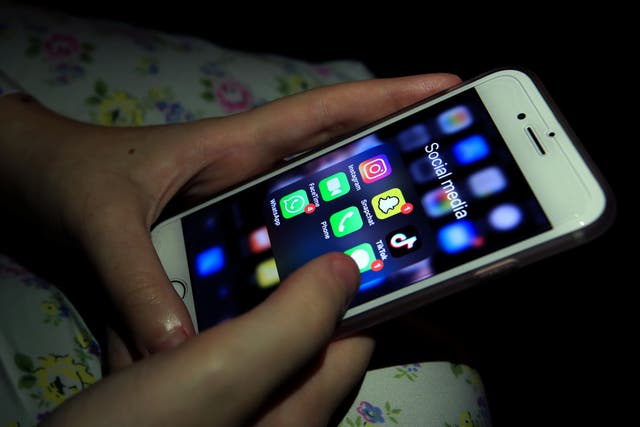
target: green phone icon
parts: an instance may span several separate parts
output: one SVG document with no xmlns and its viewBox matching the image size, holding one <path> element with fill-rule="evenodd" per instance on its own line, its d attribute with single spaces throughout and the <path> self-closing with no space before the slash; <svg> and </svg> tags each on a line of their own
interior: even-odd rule
<svg viewBox="0 0 640 427">
<path fill-rule="evenodd" d="M 363 227 L 363 220 L 357 207 L 352 206 L 332 214 L 330 218 L 330 222 L 333 233 L 336 237 L 341 237 L 356 231 Z"/>
<path fill-rule="evenodd" d="M 330 201 L 347 194 L 350 190 L 349 182 L 345 173 L 343 172 L 339 172 L 335 174 L 323 179 L 319 183 L 319 188 L 323 201 Z"/>
</svg>

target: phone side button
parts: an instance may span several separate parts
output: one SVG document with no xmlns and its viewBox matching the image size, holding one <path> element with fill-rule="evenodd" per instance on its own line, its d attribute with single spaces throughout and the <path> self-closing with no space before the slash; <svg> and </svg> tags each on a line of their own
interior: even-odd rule
<svg viewBox="0 0 640 427">
<path fill-rule="evenodd" d="M 179 280 L 175 279 L 170 281 L 174 289 L 180 297 L 184 299 L 184 298 L 186 294 L 186 287 L 185 283 Z"/>
<path fill-rule="evenodd" d="M 475 272 L 473 276 L 479 279 L 485 279 L 496 275 L 505 273 L 505 272 L 516 268 L 519 262 L 515 259 L 510 258 L 498 262 L 489 266 L 483 268 Z"/>
</svg>

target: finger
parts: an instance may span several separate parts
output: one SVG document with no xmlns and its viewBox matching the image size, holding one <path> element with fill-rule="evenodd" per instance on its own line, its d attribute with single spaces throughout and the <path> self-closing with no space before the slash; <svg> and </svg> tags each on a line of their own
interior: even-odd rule
<svg viewBox="0 0 640 427">
<path fill-rule="evenodd" d="M 274 101 L 254 110 L 212 122 L 202 121 L 204 135 L 208 126 L 215 126 L 222 138 L 201 138 L 201 148 L 198 152 L 201 159 L 224 158 L 201 176 L 215 183 L 216 187 L 208 190 L 215 191 L 267 169 L 283 158 L 352 131 L 458 83 L 461 79 L 451 74 L 430 74 L 400 78 L 371 80 L 346 83 L 324 87 Z M 205 185 L 202 180 L 196 185 Z"/>
<path fill-rule="evenodd" d="M 367 368 L 369 360 L 374 348 L 374 341 L 370 337 L 362 336 L 356 336 L 332 342 L 329 346 L 319 366 L 315 367 L 281 398 L 263 414 L 259 418 L 255 425 L 259 427 L 277 426 L 282 427 L 299 425 L 300 419 L 305 419 L 308 426 L 327 426 L 331 416 L 362 379 Z M 311 413 L 315 414 L 311 419 L 307 416 Z"/>
<path fill-rule="evenodd" d="M 106 284 L 115 308 L 123 318 L 126 327 L 131 333 L 131 339 L 137 350 L 142 356 L 175 347 L 194 332 L 188 312 L 167 278 L 151 241 L 148 229 L 142 221 L 136 221 L 140 216 L 131 205 L 106 206 L 99 212 L 99 218 L 89 221 L 84 243 L 101 277 Z"/>
<path fill-rule="evenodd" d="M 130 365 L 134 361 L 129 349 L 126 344 L 125 340 L 110 327 L 107 330 L 107 344 L 106 352 L 107 370 L 110 372 L 114 372 Z"/>
<path fill-rule="evenodd" d="M 191 345 L 202 346 L 194 353 L 206 355 L 204 362 L 208 372 L 216 373 L 215 380 L 226 392 L 228 398 L 238 402 L 229 411 L 229 416 L 254 413 L 273 391 L 323 351 L 333 335 L 336 327 L 359 283 L 359 273 L 356 265 L 348 256 L 338 253 L 331 253 L 313 260 L 287 278 L 269 298 L 247 314 L 201 333 L 198 341 L 190 341 Z M 251 386 L 248 390 L 237 378 L 251 378 Z"/>
<path fill-rule="evenodd" d="M 284 98 L 252 112 L 254 127 L 247 129 L 254 134 L 249 140 L 264 155 L 270 155 L 277 159 L 308 148 L 349 132 L 401 109 L 456 84 L 460 81 L 458 77 L 448 74 L 430 74 L 389 79 L 380 79 L 354 82 L 320 88 L 294 96 Z"/>
</svg>

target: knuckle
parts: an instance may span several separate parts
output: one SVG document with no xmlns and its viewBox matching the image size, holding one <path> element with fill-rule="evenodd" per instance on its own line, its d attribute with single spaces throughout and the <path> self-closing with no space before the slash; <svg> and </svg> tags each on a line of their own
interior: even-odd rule
<svg viewBox="0 0 640 427">
<path fill-rule="evenodd" d="M 143 271 L 132 273 L 131 278 L 123 288 L 122 292 L 118 297 L 122 306 L 129 308 L 138 308 L 150 306 L 158 306 L 163 300 L 162 293 L 162 288 L 158 286 L 151 273 Z"/>
</svg>

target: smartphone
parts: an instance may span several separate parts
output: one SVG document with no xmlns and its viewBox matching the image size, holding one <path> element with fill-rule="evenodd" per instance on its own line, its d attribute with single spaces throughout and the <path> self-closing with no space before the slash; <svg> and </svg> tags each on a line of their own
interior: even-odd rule
<svg viewBox="0 0 640 427">
<path fill-rule="evenodd" d="M 199 331 L 246 312 L 266 298 L 286 276 L 310 260 L 329 251 L 341 251 L 352 257 L 361 271 L 361 286 L 342 320 L 342 332 L 363 328 L 457 291 L 494 274 L 585 242 L 604 231 L 611 221 L 614 201 L 606 184 L 535 75 L 526 70 L 504 69 L 492 71 L 405 109 L 340 140 L 288 160 L 281 167 L 162 222 L 152 228 L 152 239 L 169 279 L 182 297 Z"/>
</svg>

